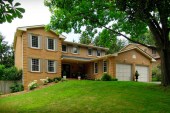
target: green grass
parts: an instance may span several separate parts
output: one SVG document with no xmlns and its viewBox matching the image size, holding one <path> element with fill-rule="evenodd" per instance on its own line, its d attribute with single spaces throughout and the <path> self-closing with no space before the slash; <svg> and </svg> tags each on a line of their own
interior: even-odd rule
<svg viewBox="0 0 170 113">
<path fill-rule="evenodd" d="M 40 90 L 36 90 L 28 93 L 17 95 L 0 98 L 0 111 L 1 113 L 5 112 L 9 113 L 22 112 L 30 113 L 28 112 L 39 113 L 51 113 L 49 112 L 56 113 L 100 113 L 98 112 L 107 113 L 164 113 L 170 113 L 170 88 L 164 88 L 157 84 L 133 82 L 116 82 L 112 81 L 108 82 L 100 81 L 87 81 L 68 81 L 56 84 L 52 86 L 47 87 Z"/>
</svg>

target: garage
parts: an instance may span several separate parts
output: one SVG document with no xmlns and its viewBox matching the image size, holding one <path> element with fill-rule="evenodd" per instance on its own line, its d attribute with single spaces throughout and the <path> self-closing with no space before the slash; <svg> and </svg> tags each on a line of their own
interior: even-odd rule
<svg viewBox="0 0 170 113">
<path fill-rule="evenodd" d="M 138 81 L 143 82 L 148 82 L 149 72 L 149 68 L 146 66 L 138 66 L 140 65 L 136 66 L 136 70 L 138 71 L 139 75 Z"/>
<path fill-rule="evenodd" d="M 128 64 L 116 64 L 116 78 L 120 81 L 131 81 L 132 79 L 132 66 Z"/>
</svg>

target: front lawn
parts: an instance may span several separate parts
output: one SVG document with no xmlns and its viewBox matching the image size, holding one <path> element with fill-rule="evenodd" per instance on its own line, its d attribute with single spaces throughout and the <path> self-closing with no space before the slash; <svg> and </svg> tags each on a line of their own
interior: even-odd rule
<svg viewBox="0 0 170 113">
<path fill-rule="evenodd" d="M 170 88 L 164 88 L 156 84 L 147 83 L 125 82 L 118 82 L 112 81 L 108 82 L 102 81 L 87 81 L 83 80 L 79 81 L 70 81 L 59 83 L 49 87 L 23 94 L 5 97 L 0 98 L 0 112 L 3 113 L 3 112 L 8 113 L 22 112 L 45 113 L 50 113 L 48 112 L 57 113 L 97 113 L 101 112 L 110 113 L 140 113 L 138 112 L 147 113 L 170 113 Z"/>
</svg>

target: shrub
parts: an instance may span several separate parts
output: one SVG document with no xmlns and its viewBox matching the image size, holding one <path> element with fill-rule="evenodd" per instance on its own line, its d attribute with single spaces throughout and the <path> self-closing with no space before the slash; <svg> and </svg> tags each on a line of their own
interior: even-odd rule
<svg viewBox="0 0 170 113">
<path fill-rule="evenodd" d="M 48 79 L 40 79 L 40 81 L 44 84 L 42 85 L 47 85 L 48 83 Z"/>
<path fill-rule="evenodd" d="M 14 83 L 10 88 L 11 89 L 11 93 L 22 91 L 24 90 L 24 88 L 22 84 L 15 82 Z"/>
<path fill-rule="evenodd" d="M 152 71 L 153 82 L 154 81 L 161 81 L 161 72 L 160 65 L 158 65 L 158 66 L 153 68 Z"/>
<path fill-rule="evenodd" d="M 54 79 L 47 78 L 49 84 L 50 83 L 54 81 Z"/>
<path fill-rule="evenodd" d="M 118 79 L 116 78 L 112 78 L 112 81 L 118 81 Z"/>
<path fill-rule="evenodd" d="M 54 82 L 56 83 L 60 82 L 56 79 L 54 79 Z"/>
<path fill-rule="evenodd" d="M 38 87 L 37 80 L 33 80 L 35 81 L 29 83 L 28 86 L 29 90 L 32 90 Z"/>
<path fill-rule="evenodd" d="M 55 77 L 53 80 L 55 81 L 57 79 L 59 81 L 61 81 L 62 78 L 60 77 Z"/>
<path fill-rule="evenodd" d="M 101 79 L 103 81 L 111 81 L 112 79 L 112 78 L 109 74 L 105 73 L 104 73 Z"/>
</svg>

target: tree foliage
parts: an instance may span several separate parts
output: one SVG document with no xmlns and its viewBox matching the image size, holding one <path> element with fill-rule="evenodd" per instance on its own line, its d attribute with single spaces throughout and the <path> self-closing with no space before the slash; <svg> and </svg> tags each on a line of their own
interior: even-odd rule
<svg viewBox="0 0 170 113">
<path fill-rule="evenodd" d="M 64 32 L 71 32 L 72 29 L 74 29 L 75 33 L 81 33 L 81 28 L 85 26 L 86 28 L 86 32 L 93 37 L 97 32 L 98 28 L 108 29 L 117 35 L 120 35 L 133 42 L 141 43 L 134 40 L 141 37 L 147 30 L 147 25 L 151 32 L 156 43 L 161 57 L 162 77 L 162 82 L 164 86 L 170 85 L 170 74 L 169 76 L 170 70 L 170 56 L 170 39 L 169 35 L 170 27 L 170 0 L 94 0 L 96 1 L 90 0 L 46 0 L 44 5 L 48 6 L 52 14 L 50 23 L 47 28 L 55 30 L 59 33 Z M 121 34 L 123 32 L 128 35 Z M 148 45 L 142 44 L 146 46 Z M 130 35 L 130 37 L 127 36 Z"/>
<path fill-rule="evenodd" d="M 0 0 L 0 23 L 8 22 L 11 23 L 14 18 L 22 18 L 23 17 L 22 14 L 23 13 L 26 11 L 22 8 L 18 6 L 22 5 L 18 2 L 14 3 L 14 0 Z"/>
<path fill-rule="evenodd" d="M 92 43 L 92 38 L 85 32 L 83 32 L 79 39 L 79 42 L 82 44 L 88 44 Z"/>
<path fill-rule="evenodd" d="M 6 67 L 10 67 L 14 66 L 14 54 L 13 47 L 9 45 L 8 44 L 5 40 L 4 42 L 5 37 L 4 39 L 4 35 L 3 37 L 1 33 L 0 35 L 0 64 L 6 65 L 4 66 Z"/>
<path fill-rule="evenodd" d="M 117 39 L 116 36 L 117 35 L 115 35 L 110 31 L 106 29 L 104 29 L 101 33 L 100 32 L 98 36 L 96 36 L 95 40 L 94 38 L 94 43 L 96 46 L 105 47 L 109 48 L 108 54 L 109 53 L 113 53 L 117 52 L 122 48 L 125 46 L 125 41 L 123 40 Z"/>
</svg>

